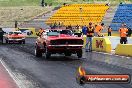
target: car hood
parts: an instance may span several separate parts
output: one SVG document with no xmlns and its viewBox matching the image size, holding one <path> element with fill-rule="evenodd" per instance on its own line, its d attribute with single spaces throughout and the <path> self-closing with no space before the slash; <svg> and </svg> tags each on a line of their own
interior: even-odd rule
<svg viewBox="0 0 132 88">
<path fill-rule="evenodd" d="M 48 36 L 48 40 L 52 40 L 61 39 L 84 39 L 82 37 L 78 37 L 69 35 L 63 34 L 61 34 L 57 36 Z"/>
<path fill-rule="evenodd" d="M 11 34 L 13 35 L 8 35 L 8 37 L 26 37 L 22 34 Z"/>
</svg>

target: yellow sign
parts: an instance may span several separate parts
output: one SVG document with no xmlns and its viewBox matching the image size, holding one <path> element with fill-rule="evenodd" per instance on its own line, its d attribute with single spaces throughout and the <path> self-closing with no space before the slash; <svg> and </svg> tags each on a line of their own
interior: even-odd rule
<svg viewBox="0 0 132 88">
<path fill-rule="evenodd" d="M 16 29 L 22 32 L 22 33 L 28 37 L 29 36 L 36 36 L 35 28 L 18 28 Z"/>
<path fill-rule="evenodd" d="M 86 35 L 83 35 L 83 42 L 84 40 L 83 44 L 83 48 L 85 48 L 86 42 Z"/>
<path fill-rule="evenodd" d="M 111 53 L 111 43 L 109 39 L 110 38 L 100 37 L 93 37 L 92 46 L 92 48 L 95 52 L 96 51 L 104 52 Z"/>
<path fill-rule="evenodd" d="M 115 50 L 115 54 L 128 56 L 132 56 L 132 44 L 118 44 Z"/>
</svg>

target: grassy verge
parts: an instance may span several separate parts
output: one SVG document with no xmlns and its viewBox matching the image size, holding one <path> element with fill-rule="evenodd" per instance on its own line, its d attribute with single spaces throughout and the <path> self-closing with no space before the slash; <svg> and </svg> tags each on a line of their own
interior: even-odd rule
<svg viewBox="0 0 132 88">
<path fill-rule="evenodd" d="M 0 0 L 0 6 L 7 6 L 5 7 L 10 6 L 30 6 L 39 5 L 39 0 Z"/>
<path fill-rule="evenodd" d="M 46 11 L 50 11 L 54 8 L 50 7 L 52 8 L 49 8 L 37 6 L 21 6 L 17 7 L 0 7 L 0 23 L 1 25 L 0 26 L 3 27 L 14 27 L 15 20 L 19 22 L 27 21 L 31 20 L 31 19 L 39 14 L 44 13 L 48 12 Z"/>
<path fill-rule="evenodd" d="M 55 5 L 60 5 L 64 3 L 109 3 L 107 2 L 112 3 L 118 3 L 119 5 L 120 2 L 131 3 L 132 1 L 132 0 L 44 0 L 46 4 L 47 2 L 48 4 L 52 3 L 52 5 L 57 6 Z M 1 7 L 6 6 L 4 7 L 11 6 L 37 6 L 41 5 L 41 1 L 43 0 L 0 0 L 0 6 L 3 6 Z"/>
<path fill-rule="evenodd" d="M 3 7 L 17 6 L 40 6 L 41 4 L 41 0 L 0 0 L 0 6 L 2 7 L 5 6 Z M 48 4 L 52 3 L 52 5 L 57 5 L 62 3 L 62 1 L 60 0 L 43 0 L 46 1 L 44 2 Z"/>
</svg>

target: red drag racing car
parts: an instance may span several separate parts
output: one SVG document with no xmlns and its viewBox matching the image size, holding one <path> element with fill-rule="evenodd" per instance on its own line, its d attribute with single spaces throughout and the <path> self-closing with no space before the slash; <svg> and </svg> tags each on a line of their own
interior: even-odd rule
<svg viewBox="0 0 132 88">
<path fill-rule="evenodd" d="M 57 54 L 55 53 L 61 54 L 65 54 L 65 56 L 71 56 L 73 54 L 77 54 L 78 58 L 81 58 L 82 56 L 83 39 L 82 37 L 78 37 L 74 36 L 74 35 L 71 30 L 65 29 L 49 29 L 48 32 L 44 33 L 43 34 L 40 38 L 39 36 L 36 41 L 35 52 L 36 57 L 42 57 L 42 53 L 46 54 L 45 55 L 45 58 L 49 58 L 51 55 L 52 54 Z"/>
</svg>

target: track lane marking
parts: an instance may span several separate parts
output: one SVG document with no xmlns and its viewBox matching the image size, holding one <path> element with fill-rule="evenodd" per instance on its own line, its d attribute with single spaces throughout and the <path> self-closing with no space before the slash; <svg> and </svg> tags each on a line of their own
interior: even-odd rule
<svg viewBox="0 0 132 88">
<path fill-rule="evenodd" d="M 18 78 L 17 78 L 13 72 L 11 72 L 11 71 L 4 61 L 3 62 L 2 58 L 0 58 L 0 62 L 8 73 L 13 80 L 16 84 L 18 87 L 19 88 L 26 88 L 26 86 L 22 85 Z"/>
<path fill-rule="evenodd" d="M 132 57 L 127 56 L 124 56 L 115 54 L 102 52 L 92 51 L 95 53 L 104 54 L 105 55 L 116 56 L 117 57 L 130 59 Z"/>
</svg>

